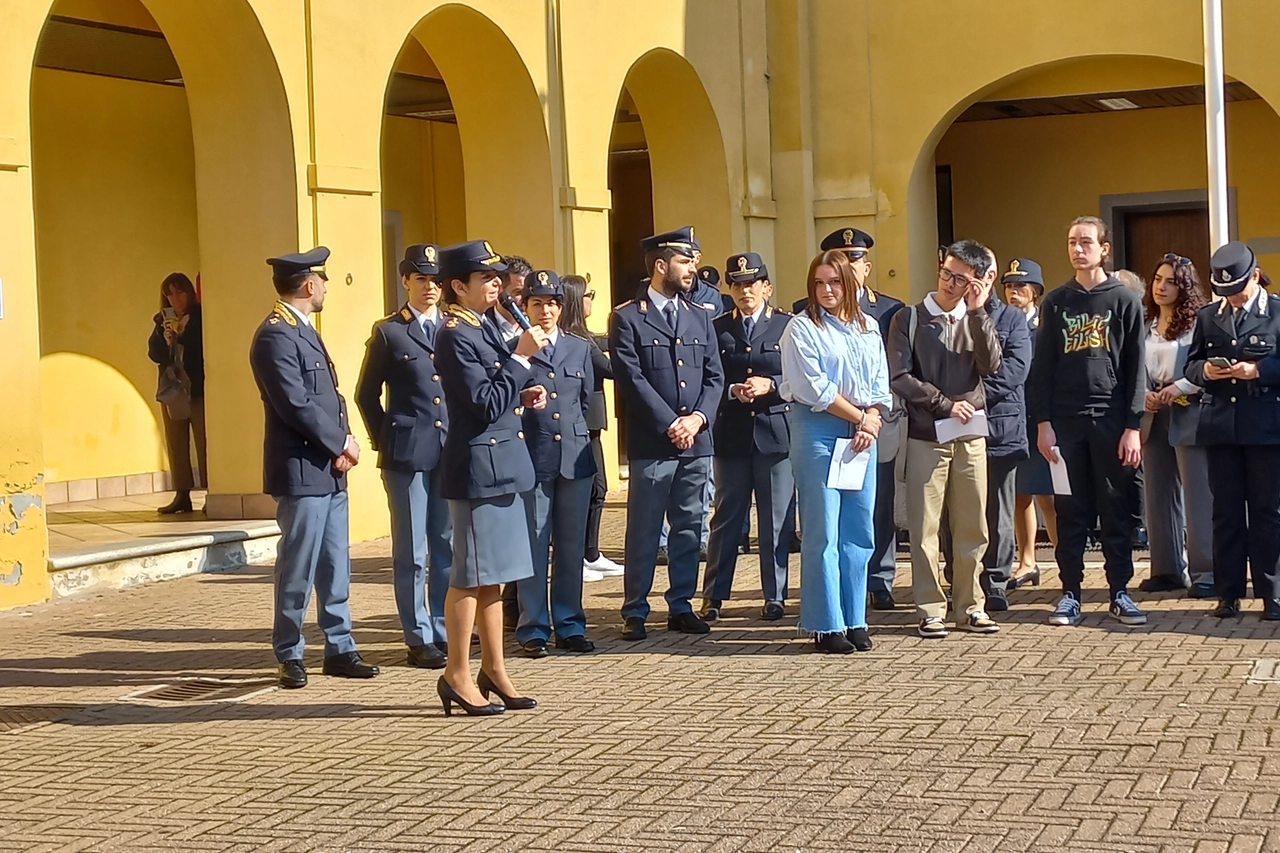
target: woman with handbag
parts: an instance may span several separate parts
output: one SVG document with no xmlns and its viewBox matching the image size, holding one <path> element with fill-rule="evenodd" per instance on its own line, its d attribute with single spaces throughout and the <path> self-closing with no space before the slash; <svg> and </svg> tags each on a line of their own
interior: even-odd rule
<svg viewBox="0 0 1280 853">
<path fill-rule="evenodd" d="M 191 280 L 183 273 L 175 272 L 165 278 L 161 286 L 161 312 L 154 316 L 154 329 L 148 342 L 148 353 L 151 360 L 160 366 L 157 399 L 161 404 L 163 422 L 175 497 L 170 503 L 157 511 L 161 514 L 185 513 L 194 511 L 190 495 L 196 484 L 190 453 L 191 435 L 195 438 L 197 464 L 201 485 L 207 489 L 208 483 L 204 396 L 204 371 L 201 306 Z"/>
</svg>

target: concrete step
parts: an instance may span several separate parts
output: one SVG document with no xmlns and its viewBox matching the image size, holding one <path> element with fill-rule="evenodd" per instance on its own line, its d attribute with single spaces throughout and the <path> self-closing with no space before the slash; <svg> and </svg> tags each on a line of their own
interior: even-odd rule
<svg viewBox="0 0 1280 853">
<path fill-rule="evenodd" d="M 49 565 L 54 599 L 123 589 L 198 573 L 224 571 L 251 564 L 274 562 L 280 530 L 274 521 L 240 521 L 227 523 L 226 528 L 96 543 L 82 547 L 60 550 L 51 555 Z"/>
</svg>

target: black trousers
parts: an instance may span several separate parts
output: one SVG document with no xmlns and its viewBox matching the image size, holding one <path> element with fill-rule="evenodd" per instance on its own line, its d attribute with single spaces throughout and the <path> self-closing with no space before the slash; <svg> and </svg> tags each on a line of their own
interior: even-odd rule
<svg viewBox="0 0 1280 853">
<path fill-rule="evenodd" d="M 1218 597 L 1226 599 L 1246 597 L 1246 563 L 1251 570 L 1255 596 L 1264 599 L 1276 598 L 1277 566 L 1280 561 L 1280 446 L 1223 446 L 1208 446 L 1209 484 L 1213 499 L 1213 545 L 1214 583 Z"/>
<path fill-rule="evenodd" d="M 1079 598 L 1084 576 L 1084 557 L 1088 536 L 1098 521 L 1110 597 L 1126 589 L 1133 575 L 1132 549 L 1134 536 L 1140 524 L 1139 470 L 1124 466 L 1118 456 L 1118 446 L 1124 428 L 1122 419 L 1112 417 L 1096 418 L 1079 416 L 1055 419 L 1052 423 L 1061 456 L 1067 467 L 1072 495 L 1054 497 L 1058 524 L 1058 542 L 1055 554 L 1064 591 Z"/>
<path fill-rule="evenodd" d="M 592 562 L 600 557 L 599 540 L 599 529 L 608 489 L 601 439 L 601 431 L 593 429 L 590 433 L 590 444 L 596 467 L 596 472 L 593 480 L 588 511 L 585 546 L 585 559 Z"/>
</svg>

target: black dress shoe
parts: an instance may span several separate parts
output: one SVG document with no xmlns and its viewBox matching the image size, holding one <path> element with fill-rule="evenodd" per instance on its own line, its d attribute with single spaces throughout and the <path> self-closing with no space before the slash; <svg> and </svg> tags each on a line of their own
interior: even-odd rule
<svg viewBox="0 0 1280 853">
<path fill-rule="evenodd" d="M 588 653 L 596 651 L 594 643 L 586 639 L 585 635 L 576 635 L 564 638 L 557 636 L 555 643 L 555 647 L 560 650 L 564 650 L 576 653 Z"/>
<path fill-rule="evenodd" d="M 831 633 L 819 636 L 815 640 L 815 647 L 817 651 L 830 654 L 848 654 L 853 652 L 857 649 L 844 633 Z"/>
<path fill-rule="evenodd" d="M 452 707 L 455 703 L 460 706 L 468 716 L 491 716 L 504 713 L 506 709 L 504 705 L 497 703 L 491 703 L 484 705 L 469 705 L 445 679 L 442 675 L 437 681 L 437 692 L 440 699 L 445 716 L 452 716 Z"/>
<path fill-rule="evenodd" d="M 647 638 L 647 632 L 644 619 L 639 617 L 630 617 L 625 620 L 624 629 L 621 636 L 623 640 L 630 641 L 638 641 Z"/>
<path fill-rule="evenodd" d="M 669 556 L 667 546 L 659 546 L 656 554 L 655 561 L 655 565 L 667 565 L 669 561 Z"/>
<path fill-rule="evenodd" d="M 179 491 L 171 502 L 157 510 L 158 514 L 169 515 L 167 514 L 189 513 L 193 512 L 193 506 L 191 501 L 189 492 Z"/>
<path fill-rule="evenodd" d="M 692 612 L 673 614 L 668 618 L 666 630 L 685 634 L 698 635 L 710 633 L 710 625 L 700 619 Z"/>
<path fill-rule="evenodd" d="M 278 681 L 281 688 L 288 689 L 296 689 L 305 687 L 308 682 L 307 672 L 301 660 L 288 660 L 280 663 L 278 667 Z"/>
<path fill-rule="evenodd" d="M 1006 589 L 1010 591 L 1029 586 L 1038 586 L 1041 579 L 1041 569 L 1037 566 L 1031 569 L 1011 577 L 1007 584 Z"/>
<path fill-rule="evenodd" d="M 431 669 L 441 669 L 445 667 L 447 662 L 447 650 L 443 653 L 433 644 L 413 646 L 407 646 L 406 664 L 411 667 Z"/>
<path fill-rule="evenodd" d="M 349 678 L 368 679 L 377 676 L 380 671 L 378 667 L 364 662 L 359 652 L 350 652 L 332 656 L 325 658 L 322 671 L 325 675 Z"/>
<path fill-rule="evenodd" d="M 536 659 L 545 658 L 549 654 L 546 641 L 542 639 L 532 639 L 521 644 L 521 653 L 525 658 Z"/>
<path fill-rule="evenodd" d="M 530 710 L 537 707 L 537 701 L 530 697 L 515 697 L 509 696 L 499 690 L 485 671 L 481 670 L 477 679 L 477 686 L 483 696 L 487 699 L 491 693 L 496 694 L 504 707 L 508 710 Z"/>
<path fill-rule="evenodd" d="M 722 601 L 705 599 L 698 614 L 701 619 L 708 623 L 714 623 L 720 618 L 722 607 Z"/>
<path fill-rule="evenodd" d="M 987 611 L 992 612 L 1001 612 L 1008 611 L 1009 607 L 1007 596 L 993 592 L 987 594 L 985 598 L 985 606 Z"/>
<path fill-rule="evenodd" d="M 1197 582 L 1192 584 L 1187 593 L 1188 597 L 1195 599 L 1211 599 L 1216 597 L 1216 589 L 1213 582 Z"/>
<path fill-rule="evenodd" d="M 1261 615 L 1262 621 L 1280 621 L 1280 599 L 1269 599 L 1264 602 L 1264 609 Z"/>
<path fill-rule="evenodd" d="M 870 593 L 870 602 L 872 610 L 881 611 L 893 611 L 896 607 L 896 603 L 891 592 L 886 590 L 875 590 Z"/>
<path fill-rule="evenodd" d="M 1241 616 L 1240 604 L 1239 599 L 1229 598 L 1224 598 L 1219 601 L 1218 606 L 1213 610 L 1211 615 L 1218 618 L 1235 618 Z"/>
<path fill-rule="evenodd" d="M 785 617 L 785 608 L 783 603 L 778 601 L 769 601 L 762 607 L 761 616 L 765 621 L 776 621 Z"/>
<path fill-rule="evenodd" d="M 1153 575 L 1142 581 L 1138 587 L 1140 591 L 1149 592 L 1183 591 L 1190 587 L 1189 581 L 1177 576 L 1169 575 Z"/>
<path fill-rule="evenodd" d="M 855 628 L 847 630 L 846 637 L 854 647 L 856 651 L 870 651 L 873 647 L 873 642 L 866 628 Z"/>
</svg>

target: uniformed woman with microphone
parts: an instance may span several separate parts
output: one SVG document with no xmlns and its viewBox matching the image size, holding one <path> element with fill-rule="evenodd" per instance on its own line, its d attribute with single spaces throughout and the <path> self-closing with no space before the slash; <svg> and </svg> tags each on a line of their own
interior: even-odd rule
<svg viewBox="0 0 1280 853">
<path fill-rule="evenodd" d="M 532 554 L 527 534 L 527 522 L 521 494 L 534 487 L 535 477 L 521 422 L 522 405 L 546 406 L 546 388 L 531 385 L 530 359 L 548 343 L 541 328 L 528 328 L 511 346 L 504 342 L 492 310 L 499 297 L 505 264 L 486 241 L 470 241 L 441 249 L 439 267 L 449 314 L 437 341 L 437 362 L 451 425 L 441 456 L 443 494 L 449 501 L 454 533 L 454 556 L 450 587 L 445 603 L 448 663 L 436 687 L 447 716 L 457 704 L 469 715 L 488 715 L 537 706 L 535 701 L 520 694 L 505 671 L 500 585 L 533 576 Z M 472 682 L 469 662 L 472 626 L 479 628 L 482 666 L 476 682 Z M 493 693 L 501 701 L 490 704 L 486 699 Z"/>
</svg>

